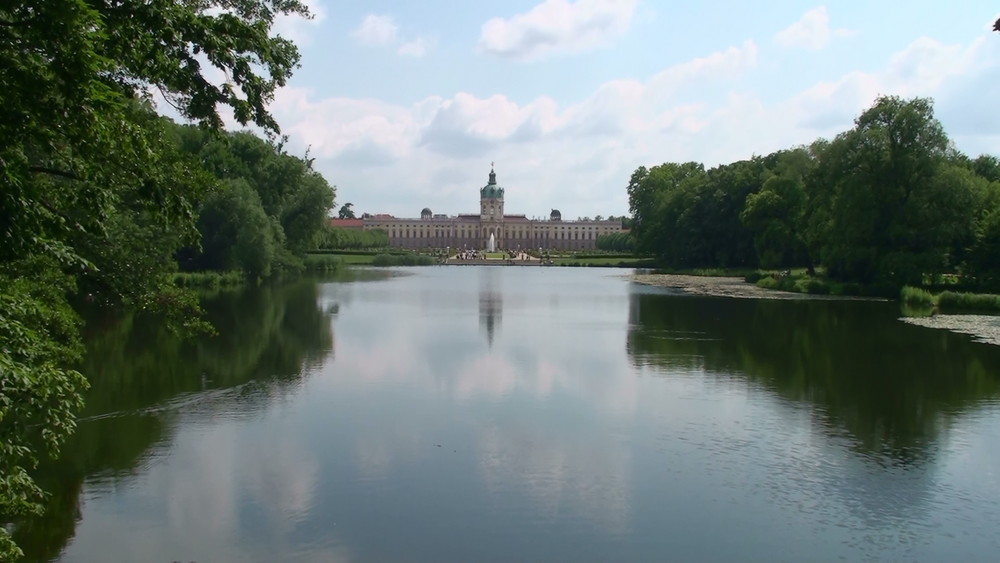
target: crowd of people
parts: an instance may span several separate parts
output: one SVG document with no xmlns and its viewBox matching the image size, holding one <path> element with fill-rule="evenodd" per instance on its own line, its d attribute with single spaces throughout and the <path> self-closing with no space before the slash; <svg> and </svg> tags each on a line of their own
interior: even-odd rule
<svg viewBox="0 0 1000 563">
<path fill-rule="evenodd" d="M 484 260 L 491 259 L 484 250 L 467 249 L 459 252 L 452 258 L 456 260 Z M 519 250 L 505 250 L 501 251 L 503 259 L 510 263 L 517 261 L 528 261 L 534 258 L 527 253 Z"/>
</svg>

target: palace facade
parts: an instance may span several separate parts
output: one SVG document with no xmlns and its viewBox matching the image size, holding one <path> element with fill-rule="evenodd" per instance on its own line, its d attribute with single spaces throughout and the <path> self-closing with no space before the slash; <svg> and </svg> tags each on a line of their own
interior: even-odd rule
<svg viewBox="0 0 1000 563">
<path fill-rule="evenodd" d="M 495 171 L 491 169 L 487 184 L 480 189 L 480 213 L 452 216 L 434 214 L 427 207 L 422 210 L 419 218 L 397 218 L 386 214 L 366 215 L 361 219 L 339 225 L 340 220 L 331 220 L 331 224 L 350 228 L 380 229 L 386 232 L 392 247 L 416 249 L 426 248 L 485 249 L 492 234 L 498 249 L 538 249 L 581 250 L 595 249 L 597 237 L 604 234 L 624 232 L 620 220 L 595 220 L 563 221 L 559 210 L 552 210 L 548 220 L 532 220 L 523 215 L 504 213 L 504 189 L 497 184 Z"/>
</svg>

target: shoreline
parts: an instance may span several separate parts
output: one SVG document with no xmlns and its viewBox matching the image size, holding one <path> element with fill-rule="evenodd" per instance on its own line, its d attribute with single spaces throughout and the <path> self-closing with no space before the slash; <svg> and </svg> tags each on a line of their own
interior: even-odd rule
<svg viewBox="0 0 1000 563">
<path fill-rule="evenodd" d="M 754 299 L 801 300 L 868 300 L 889 301 L 885 299 L 851 296 L 838 296 L 805 294 L 760 288 L 737 277 L 717 277 L 674 274 L 632 274 L 627 277 L 633 282 L 644 285 L 678 290 L 690 295 Z M 899 316 L 900 321 L 912 325 L 966 335 L 976 342 L 996 346 L 1000 345 L 1000 316 L 955 313 L 934 315 L 929 317 L 915 317 Z"/>
<path fill-rule="evenodd" d="M 854 296 L 825 295 L 801 293 L 761 288 L 746 281 L 741 277 L 729 276 L 701 276 L 681 274 L 632 274 L 627 276 L 632 282 L 650 286 L 677 289 L 692 295 L 727 297 L 749 299 L 810 300 L 872 300 L 883 301 L 886 299 Z"/>
</svg>

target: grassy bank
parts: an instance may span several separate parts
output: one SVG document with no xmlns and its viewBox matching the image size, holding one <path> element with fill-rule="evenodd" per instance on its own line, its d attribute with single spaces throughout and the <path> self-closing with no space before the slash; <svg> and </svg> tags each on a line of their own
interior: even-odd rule
<svg viewBox="0 0 1000 563">
<path fill-rule="evenodd" d="M 221 272 L 211 271 L 203 272 L 179 272 L 174 274 L 174 283 L 179 287 L 189 288 L 210 289 L 241 286 L 246 282 L 246 278 L 242 272 L 234 271 Z"/>
<path fill-rule="evenodd" d="M 928 310 L 957 311 L 1000 312 L 1000 295 L 965 292 L 945 291 L 935 294 L 924 289 L 907 286 L 901 290 L 900 298 L 903 303 L 912 308 Z"/>
<path fill-rule="evenodd" d="M 328 272 L 338 270 L 348 263 L 345 256 L 334 255 L 330 254 L 307 254 L 303 260 L 306 271 Z M 354 256 L 349 257 L 354 259 Z"/>
<path fill-rule="evenodd" d="M 307 268 L 314 269 L 310 265 L 338 264 L 338 266 L 357 266 L 361 265 L 382 266 L 402 266 L 429 265 L 438 263 L 434 255 L 421 253 L 409 250 L 394 250 L 382 249 L 380 250 L 322 250 L 309 252 L 306 257 Z M 337 267 L 330 267 L 329 270 L 335 270 Z"/>
<path fill-rule="evenodd" d="M 829 279 L 820 273 L 816 275 L 810 275 L 805 268 L 778 271 L 771 271 L 757 270 L 745 276 L 745 280 L 762 288 L 776 290 L 817 295 L 849 296 L 891 298 L 898 296 L 897 288 L 886 285 L 866 285 Z"/>
<path fill-rule="evenodd" d="M 372 265 L 377 266 L 417 266 L 432 265 L 436 263 L 435 257 L 428 255 L 410 253 L 408 254 L 379 254 L 373 257 Z"/>
<path fill-rule="evenodd" d="M 657 268 L 653 273 L 661 274 L 684 275 L 704 277 L 740 277 L 747 278 L 757 271 L 753 270 L 741 269 L 710 268 Z"/>
<path fill-rule="evenodd" d="M 655 263 L 653 259 L 648 257 L 638 257 L 626 254 L 610 254 L 606 253 L 584 254 L 576 254 L 557 256 L 550 256 L 551 263 L 559 266 L 582 267 L 612 267 L 635 268 L 650 268 L 655 267 Z"/>
</svg>

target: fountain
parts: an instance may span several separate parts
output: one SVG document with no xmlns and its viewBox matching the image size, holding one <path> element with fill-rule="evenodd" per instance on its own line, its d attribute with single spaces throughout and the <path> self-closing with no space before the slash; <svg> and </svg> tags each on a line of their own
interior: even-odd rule
<svg viewBox="0 0 1000 563">
<path fill-rule="evenodd" d="M 495 237 L 493 233 L 491 233 L 489 238 L 487 247 L 487 251 L 492 253 L 496 251 L 496 244 Z"/>
</svg>

